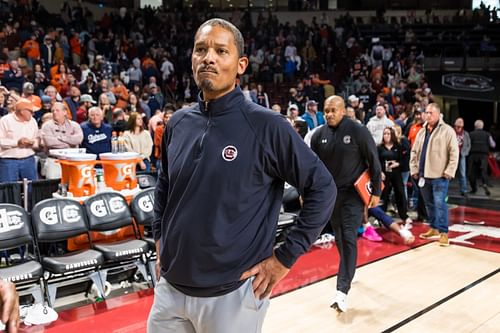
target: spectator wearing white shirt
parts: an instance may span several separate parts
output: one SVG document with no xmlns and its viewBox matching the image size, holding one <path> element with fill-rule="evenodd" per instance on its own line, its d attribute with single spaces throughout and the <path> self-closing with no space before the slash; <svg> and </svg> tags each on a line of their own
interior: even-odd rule
<svg viewBox="0 0 500 333">
<path fill-rule="evenodd" d="M 162 73 L 162 78 L 164 82 L 167 82 L 171 76 L 172 75 L 174 74 L 174 66 L 172 62 L 168 59 L 168 55 L 163 58 L 163 62 L 161 66 L 160 70 Z"/>
<path fill-rule="evenodd" d="M 380 144 L 382 142 L 383 132 L 385 128 L 394 126 L 394 122 L 386 117 L 386 110 L 383 104 L 378 104 L 376 108 L 376 115 L 370 118 L 369 122 L 367 123 L 367 127 L 374 140 L 376 144 Z"/>
</svg>

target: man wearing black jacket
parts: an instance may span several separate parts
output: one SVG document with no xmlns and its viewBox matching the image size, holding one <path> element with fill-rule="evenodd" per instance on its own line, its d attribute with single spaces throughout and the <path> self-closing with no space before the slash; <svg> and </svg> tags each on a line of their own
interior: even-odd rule
<svg viewBox="0 0 500 333">
<path fill-rule="evenodd" d="M 197 104 L 175 112 L 166 126 L 162 147 L 162 168 L 155 194 L 155 219 L 153 223 L 153 233 L 158 254 L 157 269 L 159 281 L 155 289 L 155 299 L 148 320 L 148 332 L 206 332 L 211 333 L 248 332 L 260 332 L 272 289 L 279 280 L 283 278 L 300 255 L 307 251 L 327 222 L 335 202 L 336 188 L 332 178 L 325 166 L 305 144 L 281 115 L 246 100 L 240 88 L 235 86 L 236 76 L 245 72 L 249 60 L 243 54 L 243 37 L 235 26 L 223 19 L 212 19 L 202 24 L 196 33 L 192 56 L 192 67 L 195 80 L 201 90 Z M 285 181 L 297 188 L 304 197 L 304 205 L 297 224 L 288 234 L 283 244 L 273 250 L 274 241 Z"/>
<path fill-rule="evenodd" d="M 311 148 L 325 164 L 335 180 L 338 190 L 338 194 L 331 220 L 331 225 L 334 232 L 336 244 L 340 257 L 339 272 L 337 278 L 337 293 L 331 306 L 340 312 L 345 312 L 347 308 L 347 297 L 355 271 L 357 254 L 357 230 L 362 222 L 364 205 L 354 186 L 355 181 L 368 167 L 371 178 L 373 189 L 368 208 L 376 206 L 380 197 L 381 169 L 375 144 L 367 128 L 345 116 L 346 111 L 344 101 L 340 96 L 331 96 L 325 102 L 324 112 L 327 124 L 319 128 L 313 135 L 311 142 Z"/>
</svg>

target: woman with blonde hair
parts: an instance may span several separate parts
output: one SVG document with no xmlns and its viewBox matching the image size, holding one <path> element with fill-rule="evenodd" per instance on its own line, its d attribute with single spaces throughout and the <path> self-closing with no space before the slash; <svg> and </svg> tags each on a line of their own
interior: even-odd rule
<svg viewBox="0 0 500 333">
<path fill-rule="evenodd" d="M 137 152 L 140 156 L 141 160 L 138 164 L 138 169 L 142 171 L 147 171 L 148 173 L 151 169 L 150 158 L 152 151 L 153 146 L 153 142 L 149 131 L 144 130 L 144 125 L 143 118 L 136 112 L 131 112 L 127 124 L 128 130 L 124 132 L 125 146 L 128 152 Z"/>
</svg>

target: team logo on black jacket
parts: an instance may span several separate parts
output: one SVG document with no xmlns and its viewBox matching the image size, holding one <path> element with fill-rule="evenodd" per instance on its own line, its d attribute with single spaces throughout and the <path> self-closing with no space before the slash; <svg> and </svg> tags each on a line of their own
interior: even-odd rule
<svg viewBox="0 0 500 333">
<path fill-rule="evenodd" d="M 351 136 L 347 135 L 343 137 L 343 140 L 344 144 L 349 144 L 351 141 Z"/>
<path fill-rule="evenodd" d="M 225 161 L 231 161 L 235 160 L 238 154 L 236 147 L 229 145 L 230 146 L 226 146 L 222 151 L 222 156 Z"/>
</svg>

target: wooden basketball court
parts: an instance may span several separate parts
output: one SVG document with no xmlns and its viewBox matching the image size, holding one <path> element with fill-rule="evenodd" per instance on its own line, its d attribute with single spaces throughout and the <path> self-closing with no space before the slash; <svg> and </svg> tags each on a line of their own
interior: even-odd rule
<svg viewBox="0 0 500 333">
<path fill-rule="evenodd" d="M 330 307 L 335 292 L 336 276 L 338 269 L 338 253 L 333 242 L 313 248 L 298 260 L 289 273 L 275 288 L 263 329 L 263 333 L 348 332 L 500 332 L 500 211 L 459 206 L 450 210 L 450 247 L 442 248 L 435 243 L 418 239 L 411 247 L 404 245 L 399 237 L 390 231 L 379 229 L 383 242 L 372 242 L 359 238 L 358 243 L 358 267 L 348 299 L 348 311 L 340 315 Z M 88 330 L 95 332 L 145 332 L 147 319 L 153 300 L 153 289 L 146 289 L 107 299 L 103 302 L 90 304 L 70 309 L 60 309 L 58 320 L 46 326 L 21 327 L 21 332 L 39 332 L 64 333 Z M 415 222 L 412 232 L 416 235 L 426 230 L 427 226 Z"/>
<path fill-rule="evenodd" d="M 273 299 L 264 326 L 264 333 L 293 332 L 387 332 L 395 330 L 399 332 L 469 332 L 482 327 L 487 331 L 488 326 L 499 329 L 500 325 L 492 326 L 500 320 L 500 254 L 453 245 L 448 248 L 441 248 L 435 243 L 431 243 L 358 268 L 349 297 L 349 310 L 343 314 L 339 314 L 329 306 L 335 292 L 336 277 L 331 278 Z"/>
</svg>

